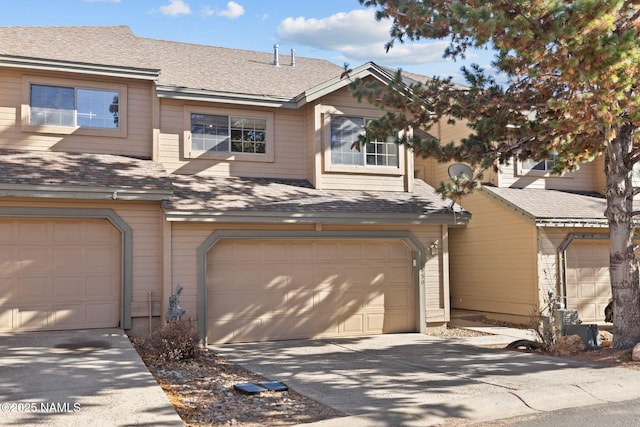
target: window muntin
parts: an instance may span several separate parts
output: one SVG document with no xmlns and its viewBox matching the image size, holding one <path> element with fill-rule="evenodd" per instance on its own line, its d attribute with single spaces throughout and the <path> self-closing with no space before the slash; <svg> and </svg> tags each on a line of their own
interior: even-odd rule
<svg viewBox="0 0 640 427">
<path fill-rule="evenodd" d="M 267 119 L 261 118 L 191 113 L 191 150 L 198 152 L 206 151 L 213 152 L 223 152 L 258 154 L 267 154 Z"/>
<path fill-rule="evenodd" d="M 120 95 L 118 91 L 32 84 L 30 88 L 30 125 L 43 126 L 78 127 L 84 128 L 107 129 L 119 129 L 119 103 Z"/>
<path fill-rule="evenodd" d="M 364 132 L 364 127 L 370 119 L 340 115 L 333 115 L 331 118 L 331 162 L 335 165 L 368 166 L 398 167 L 399 163 L 398 147 L 395 142 L 381 141 L 373 141 L 368 143 L 359 151 L 353 148 L 353 144 L 358 141 L 358 136 Z"/>
</svg>

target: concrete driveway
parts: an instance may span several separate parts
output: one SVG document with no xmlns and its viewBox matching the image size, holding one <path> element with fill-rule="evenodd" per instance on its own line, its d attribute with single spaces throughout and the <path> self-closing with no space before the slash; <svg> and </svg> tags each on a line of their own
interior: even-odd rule
<svg viewBox="0 0 640 427">
<path fill-rule="evenodd" d="M 1 425 L 89 426 L 94 425 L 117 426 L 180 426 L 184 425 L 161 389 L 138 356 L 124 332 L 118 329 L 96 329 L 55 332 L 38 332 L 0 335 L 0 413 Z"/>
<path fill-rule="evenodd" d="M 441 423 L 450 418 L 463 418 L 475 421 L 485 421 L 565 408 L 640 398 L 640 372 L 617 368 L 599 368 L 563 359 L 483 347 L 487 342 L 486 337 L 451 339 L 444 339 L 412 333 L 348 339 L 325 339 L 218 345 L 210 347 L 222 356 L 272 380 L 282 381 L 294 390 L 346 413 L 348 417 L 315 423 L 320 426 L 427 426 Z"/>
</svg>

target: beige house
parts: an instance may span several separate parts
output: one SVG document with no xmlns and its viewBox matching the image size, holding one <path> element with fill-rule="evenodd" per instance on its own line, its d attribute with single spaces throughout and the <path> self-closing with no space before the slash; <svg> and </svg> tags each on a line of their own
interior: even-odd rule
<svg viewBox="0 0 640 427">
<path fill-rule="evenodd" d="M 181 284 L 180 305 L 209 343 L 418 331 L 449 321 L 449 239 L 455 227 L 467 225 L 471 214 L 443 199 L 426 182 L 415 178 L 413 153 L 386 141 L 371 143 L 358 152 L 350 147 L 366 121 L 382 113 L 371 105 L 357 103 L 348 91 L 342 68 L 326 61 L 270 52 L 255 52 L 148 39 L 135 36 L 127 27 L 0 27 L 0 308 L 0 332 L 115 327 L 142 333 L 165 317 L 171 293 Z M 387 69 L 368 62 L 354 70 L 354 76 L 387 82 L 393 77 Z"/>
<path fill-rule="evenodd" d="M 460 200 L 463 207 L 474 214 L 468 226 L 451 231 L 449 245 L 452 256 L 450 262 L 451 308 L 479 311 L 492 318 L 526 324 L 530 321 L 530 316 L 544 306 L 550 290 L 562 298 L 567 308 L 576 309 L 582 322 L 603 322 L 604 310 L 610 298 L 608 227 L 605 215 L 606 201 L 604 197 L 604 166 L 601 158 L 583 165 L 579 170 L 559 177 L 550 175 L 553 159 L 540 162 L 515 162 L 500 167 L 498 173 L 488 175 L 479 191 Z M 448 178 L 446 165 L 437 165 L 431 160 L 416 159 L 416 168 L 432 186 Z M 448 133 L 438 135 L 446 140 L 460 139 L 463 135 Z"/>
</svg>

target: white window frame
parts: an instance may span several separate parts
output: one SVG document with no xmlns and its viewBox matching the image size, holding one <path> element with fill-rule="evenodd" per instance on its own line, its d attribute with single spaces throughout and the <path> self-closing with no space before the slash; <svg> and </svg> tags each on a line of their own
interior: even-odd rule
<svg viewBox="0 0 640 427">
<path fill-rule="evenodd" d="M 331 118 L 334 116 L 342 116 L 360 118 L 367 120 L 374 120 L 378 118 L 369 110 L 364 111 L 359 109 L 341 108 L 340 110 L 326 109 L 322 113 L 323 144 L 324 170 L 327 172 L 336 172 L 378 175 L 399 176 L 404 175 L 405 165 L 405 152 L 406 148 L 402 145 L 398 145 L 398 166 L 391 166 L 367 165 L 365 160 L 363 165 L 353 165 L 337 164 L 332 162 L 331 147 Z M 362 155 L 366 156 L 365 147 L 361 147 Z"/>
<path fill-rule="evenodd" d="M 274 113 L 258 112 L 249 110 L 231 109 L 224 109 L 201 107 L 188 105 L 183 108 L 184 122 L 183 149 L 183 156 L 189 159 L 200 158 L 204 159 L 225 160 L 266 162 L 274 162 L 274 145 L 275 141 L 274 132 Z M 231 151 L 231 143 L 229 146 L 229 151 L 219 151 L 197 150 L 192 147 L 192 141 L 191 122 L 192 114 L 211 115 L 242 118 L 245 119 L 257 119 L 266 121 L 266 128 L 265 153 L 247 153 Z"/>
<path fill-rule="evenodd" d="M 534 161 L 530 160 L 526 161 L 520 161 L 516 162 L 517 168 L 517 175 L 530 175 L 545 176 L 549 175 L 554 166 L 555 161 L 554 157 L 557 155 L 552 155 L 552 157 L 536 162 L 532 167 L 531 165 Z M 534 167 L 539 165 L 544 163 L 544 168 L 538 169 L 534 169 Z"/>
<path fill-rule="evenodd" d="M 22 131 L 26 132 L 68 135 L 72 134 L 77 135 L 123 137 L 127 137 L 127 86 L 123 84 L 114 84 L 94 82 L 87 82 L 68 79 L 48 78 L 36 76 L 23 76 L 22 80 L 21 109 L 20 121 Z M 41 125 L 31 123 L 31 85 L 70 88 L 74 89 L 74 102 L 78 89 L 118 92 L 118 128 L 113 128 L 92 127 L 72 125 L 73 126 L 47 124 Z M 76 123 L 75 116 L 78 111 L 74 109 L 74 123 Z"/>
</svg>

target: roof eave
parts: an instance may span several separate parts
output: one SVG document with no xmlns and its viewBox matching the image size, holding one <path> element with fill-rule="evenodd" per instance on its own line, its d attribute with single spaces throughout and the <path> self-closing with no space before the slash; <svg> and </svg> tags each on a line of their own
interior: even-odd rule
<svg viewBox="0 0 640 427">
<path fill-rule="evenodd" d="M 36 58 L 7 55 L 0 55 L 0 67 L 24 68 L 27 69 L 53 71 L 57 71 L 115 77 L 154 81 L 160 76 L 160 69 L 152 69 L 133 67 L 116 66 L 76 62 Z"/>
<path fill-rule="evenodd" d="M 298 107 L 295 101 L 290 98 L 266 95 L 245 94 L 228 92 L 224 92 L 201 89 L 196 89 L 164 85 L 156 85 L 156 93 L 159 98 L 175 99 L 191 101 L 220 102 L 231 104 L 247 105 L 265 107 L 288 108 L 294 109 Z"/>
<path fill-rule="evenodd" d="M 356 214 L 349 213 L 287 212 L 259 212 L 229 211 L 187 210 L 165 209 L 165 216 L 168 221 L 226 222 L 279 223 L 287 224 L 296 223 L 330 223 L 372 225 L 396 225 L 400 224 L 411 225 L 450 225 L 455 226 L 468 224 L 470 217 L 469 213 L 436 213 L 414 214 L 375 214 L 363 212 Z"/>
<path fill-rule="evenodd" d="M 101 200 L 151 201 L 160 201 L 169 199 L 173 193 L 173 190 L 159 189 L 136 189 L 119 187 L 115 186 L 111 187 L 88 187 L 39 185 L 0 185 L 0 197 L 39 198 Z"/>
<path fill-rule="evenodd" d="M 535 221 L 536 227 L 543 227 L 548 228 L 552 227 L 561 228 L 609 228 L 608 220 L 604 218 L 600 219 L 596 218 L 538 218 Z"/>
<path fill-rule="evenodd" d="M 386 84 L 388 84 L 394 77 L 385 69 L 372 62 L 368 62 L 348 72 L 349 78 L 343 75 L 335 77 L 312 88 L 299 95 L 296 99 L 297 105 L 299 107 L 307 103 L 312 102 L 328 94 L 347 86 L 353 79 L 371 76 Z"/>
</svg>

